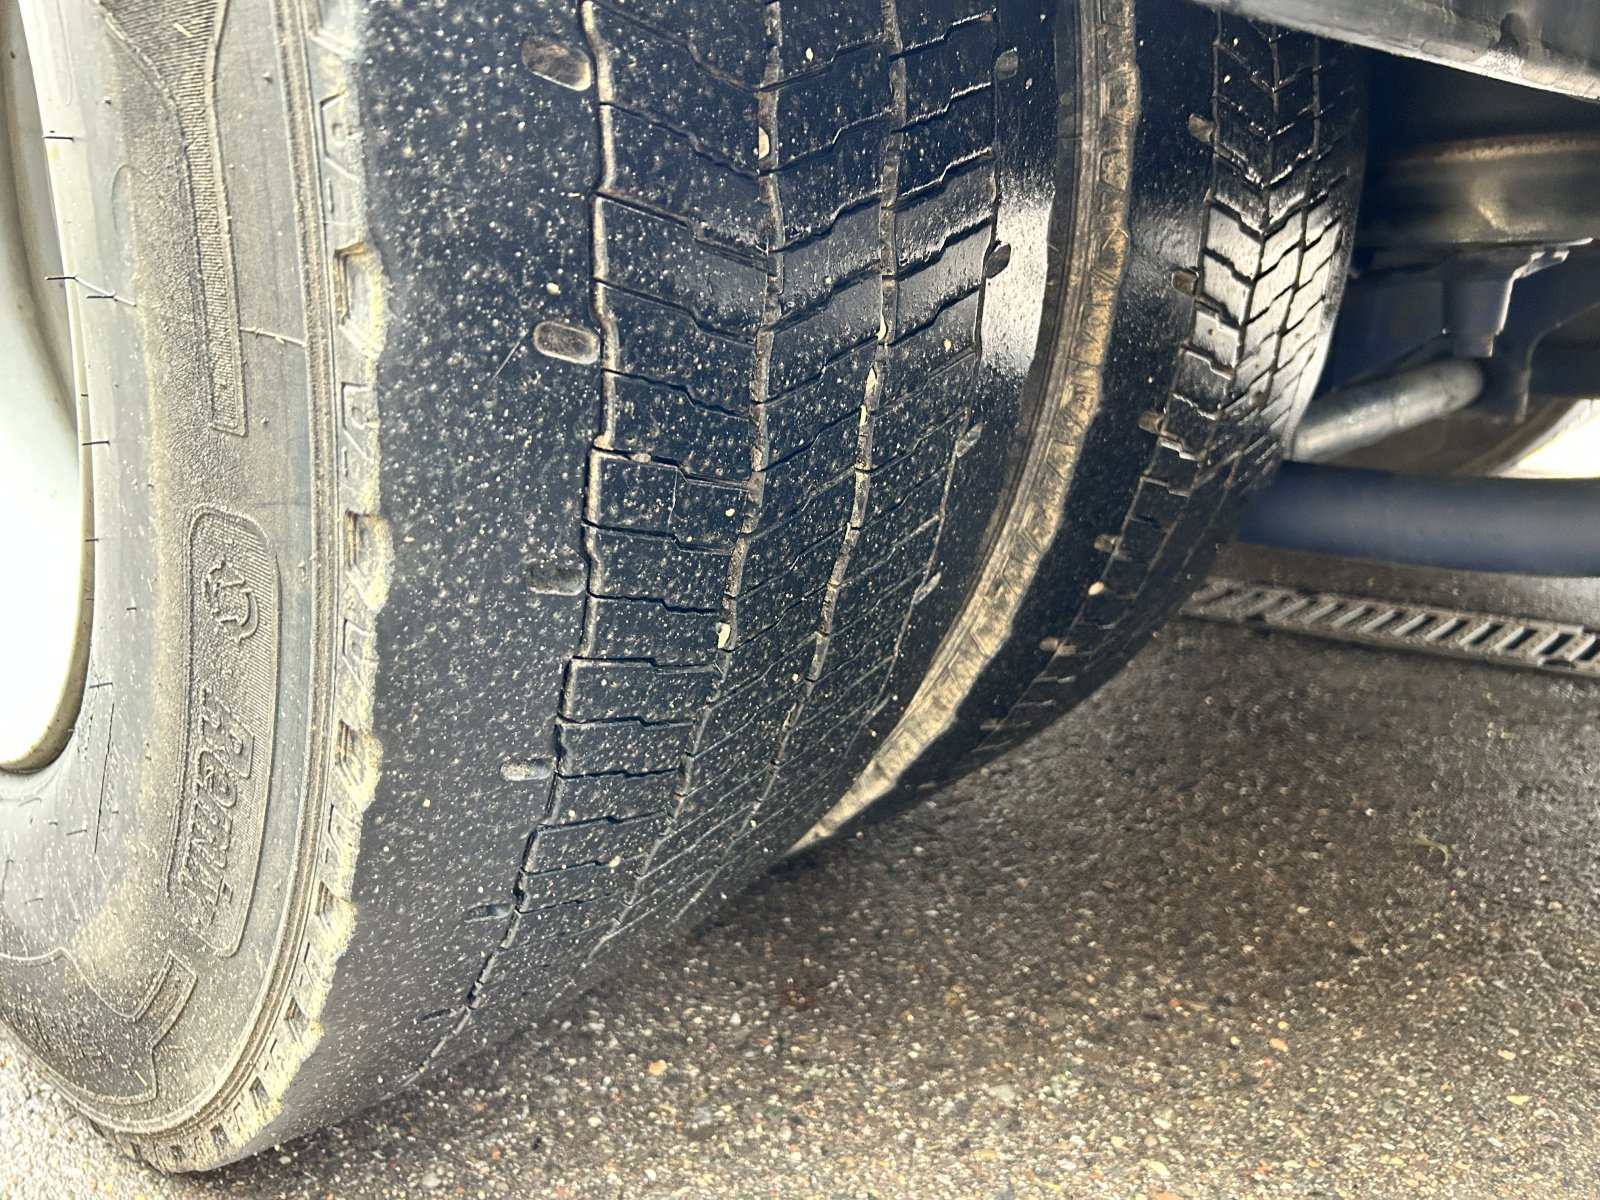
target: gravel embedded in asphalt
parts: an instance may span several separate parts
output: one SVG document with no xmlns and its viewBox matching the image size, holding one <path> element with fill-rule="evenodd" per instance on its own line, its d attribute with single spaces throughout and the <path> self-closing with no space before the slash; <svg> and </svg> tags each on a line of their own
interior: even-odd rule
<svg viewBox="0 0 1600 1200">
<path fill-rule="evenodd" d="M 1600 982 L 1599 755 L 1600 687 L 1557 677 L 1397 656 L 1285 636 L 1180 622 L 1091 702 L 1025 747 L 913 808 L 780 868 L 713 921 L 565 1017 L 331 1130 L 211 1176 L 168 1180 L 118 1156 L 0 1044 L 0 1189 L 6 1197 L 577 1197 L 1029 1198 L 1034 1197 L 1590 1197 L 1600 1195 Z"/>
</svg>

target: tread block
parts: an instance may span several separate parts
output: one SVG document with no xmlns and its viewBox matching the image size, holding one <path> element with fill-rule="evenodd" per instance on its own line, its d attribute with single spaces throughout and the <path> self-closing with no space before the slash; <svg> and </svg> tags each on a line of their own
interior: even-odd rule
<svg viewBox="0 0 1600 1200">
<path fill-rule="evenodd" d="M 807 714 L 827 714 L 836 716 L 840 712 L 860 707 L 864 700 L 877 695 L 887 678 L 889 667 L 889 655 L 885 654 L 868 663 L 865 670 L 861 670 L 862 662 L 841 663 L 841 670 L 826 671 L 817 681 L 808 699 Z"/>
<path fill-rule="evenodd" d="M 781 166 L 832 147 L 844 131 L 887 113 L 892 102 L 887 58 L 881 45 L 869 44 L 841 53 L 825 71 L 801 76 L 774 89 L 771 95 L 775 136 L 772 148 L 772 165 Z"/>
<path fill-rule="evenodd" d="M 571 998 L 578 989 L 572 986 L 570 973 L 598 932 L 595 928 L 578 934 L 542 933 L 539 927 L 542 913 L 516 914 L 510 924 L 516 940 L 497 949 L 482 971 L 473 992 L 473 1001 L 469 1014 L 472 1026 L 484 1029 L 487 1040 L 493 1038 L 492 1023 L 507 1013 L 509 1005 L 519 1005 L 535 998 L 539 1004 L 559 1004 Z M 627 909 L 627 896 L 613 896 L 590 901 L 601 921 L 618 919 Z M 566 987 L 555 981 L 566 975 Z"/>
<path fill-rule="evenodd" d="M 775 697 L 792 695 L 808 678 L 816 651 L 815 639 L 808 639 L 790 649 L 787 655 L 771 665 L 765 674 L 753 679 L 746 680 L 736 689 L 725 689 L 718 702 L 744 706 L 745 710 L 752 711 L 763 705 L 773 703 Z"/>
<path fill-rule="evenodd" d="M 553 948 L 575 944 L 582 936 L 614 918 L 623 909 L 622 896 L 613 895 L 566 902 L 531 910 L 519 908 L 518 919 L 513 922 L 507 956 L 501 967 L 508 967 L 525 953 L 533 960 L 553 961 L 548 955 Z"/>
<path fill-rule="evenodd" d="M 717 861 L 732 843 L 741 825 L 748 821 L 748 811 L 759 798 L 765 779 L 758 777 L 734 792 L 720 787 L 694 798 L 696 807 L 692 814 L 669 831 L 655 848 L 648 870 L 640 879 L 650 883 L 650 906 L 662 905 L 669 912 L 692 900 L 701 887 L 699 875 L 685 876 L 683 860 L 692 853 L 696 862 Z"/>
<path fill-rule="evenodd" d="M 743 570 L 743 580 L 746 590 L 752 590 L 766 586 L 820 541 L 842 533 L 854 503 L 855 481 L 853 476 L 843 476 L 809 498 L 801 507 L 778 522 L 756 532 L 749 540 Z"/>
<path fill-rule="evenodd" d="M 578 722 L 626 718 L 650 722 L 691 721 L 710 697 L 717 676 L 711 668 L 670 669 L 635 661 L 616 662 L 575 659 L 569 665 L 561 715 Z"/>
<path fill-rule="evenodd" d="M 763 524 L 798 510 L 812 494 L 854 467 L 858 452 L 860 425 L 858 414 L 851 413 L 820 433 L 808 447 L 768 469 L 761 503 Z"/>
<path fill-rule="evenodd" d="M 941 310 L 934 320 L 891 346 L 887 356 L 881 403 L 890 403 L 921 390 L 934 375 L 976 349 L 979 295 L 973 293 Z"/>
<path fill-rule="evenodd" d="M 1261 266 L 1263 250 L 1260 233 L 1228 199 L 1223 193 L 1227 190 L 1223 180 L 1232 177 L 1224 173 L 1219 173 L 1217 198 L 1224 204 L 1214 205 L 1208 217 L 1205 239 L 1206 248 L 1222 263 L 1230 265 L 1244 279 L 1253 279 Z"/>
<path fill-rule="evenodd" d="M 584 532 L 590 560 L 589 589 L 597 596 L 659 600 L 673 609 L 719 610 L 727 588 L 730 557 L 726 552 L 685 548 L 671 538 L 642 533 L 590 528 Z"/>
<path fill-rule="evenodd" d="M 678 763 L 674 762 L 673 769 L 658 773 L 634 775 L 613 774 L 599 775 L 556 776 L 548 820 L 549 824 L 572 824 L 594 819 L 610 818 L 623 819 L 644 814 L 670 811 L 674 804 L 679 778 Z"/>
<path fill-rule="evenodd" d="M 1129 519 L 1163 527 L 1170 523 L 1174 516 L 1182 507 L 1182 500 L 1165 483 L 1146 474 L 1141 477 L 1136 487 L 1132 506 L 1129 511 Z"/>
<path fill-rule="evenodd" d="M 690 738 L 693 726 L 687 722 L 649 724 L 636 720 L 623 719 L 594 722 L 557 721 L 556 728 L 560 772 L 565 775 L 595 775 L 615 772 L 641 774 L 668 770 L 678 764 Z"/>
<path fill-rule="evenodd" d="M 850 622 L 834 630 L 829 637 L 828 657 L 847 662 L 882 654 L 885 646 L 892 646 L 911 606 L 911 598 L 921 581 L 919 576 L 908 576 L 889 591 L 879 596 L 873 607 Z"/>
<path fill-rule="evenodd" d="M 875 604 L 874 595 L 892 591 L 909 579 L 920 580 L 937 540 L 938 528 L 925 525 L 899 542 L 886 554 L 875 562 L 862 562 L 856 571 L 847 574 L 839 590 L 838 607 L 841 612 L 852 614 L 868 612 Z"/>
<path fill-rule="evenodd" d="M 696 322 L 731 336 L 752 337 L 759 323 L 767 277 L 762 264 L 717 248 L 696 236 L 685 223 L 602 197 L 594 203 L 596 253 L 595 278 L 684 309 Z"/>
<path fill-rule="evenodd" d="M 829 152 L 789 164 L 776 174 L 778 221 L 782 246 L 824 234 L 834 226 L 840 215 L 879 195 L 882 183 L 882 158 L 889 125 L 886 119 L 850 128 L 840 135 Z"/>
<path fill-rule="evenodd" d="M 1241 76 L 1230 70 L 1230 81 L 1214 94 L 1213 101 L 1217 111 L 1227 124 L 1247 127 L 1254 134 L 1270 139 L 1282 137 L 1316 149 L 1317 139 L 1306 142 L 1298 126 L 1303 119 L 1315 116 L 1319 87 L 1316 77 L 1308 74 L 1285 82 L 1283 88 L 1256 92 L 1239 88 Z M 1230 149 L 1225 136 L 1221 145 L 1225 153 Z"/>
<path fill-rule="evenodd" d="M 1131 518 L 1125 521 L 1118 536 L 1118 555 L 1138 561 L 1151 562 L 1161 553 L 1171 533 L 1168 528 L 1150 524 L 1144 521 Z"/>
<path fill-rule="evenodd" d="M 596 820 L 569 825 L 541 826 L 534 836 L 527 863 L 529 874 L 627 859 L 644 852 L 658 839 L 666 824 L 666 819 L 659 814 L 631 818 Z"/>
<path fill-rule="evenodd" d="M 601 189 L 608 194 L 630 198 L 680 217 L 692 223 L 701 236 L 751 251 L 761 247 L 763 212 L 759 182 L 753 174 L 743 174 L 696 153 L 686 137 L 623 110 L 602 106 L 600 110 L 602 157 Z"/>
<path fill-rule="evenodd" d="M 876 357 L 876 342 L 866 342 L 843 355 L 829 361 L 818 378 L 772 399 L 766 409 L 770 457 L 774 462 L 786 459 L 815 439 L 819 432 L 837 423 L 864 402 L 867 378 Z"/>
<path fill-rule="evenodd" d="M 1189 455 L 1173 444 L 1161 440 L 1144 469 L 1150 479 L 1158 480 L 1171 491 L 1180 494 L 1188 494 L 1209 464 Z M 1224 431 L 1212 444 L 1211 448 L 1214 452 L 1226 446 L 1228 434 Z"/>
<path fill-rule="evenodd" d="M 809 70 L 829 63 L 847 49 L 882 38 L 884 32 L 881 3 L 877 0 L 837 0 L 830 4 L 803 5 L 788 3 L 777 5 L 776 49 L 780 70 L 785 74 Z"/>
<path fill-rule="evenodd" d="M 885 318 L 891 339 L 898 339 L 932 321 L 942 308 L 967 295 L 975 295 L 983 283 L 985 258 L 992 240 L 992 228 L 985 224 L 949 243 L 938 257 L 890 281 L 887 288 L 887 310 Z"/>
<path fill-rule="evenodd" d="M 849 280 L 881 264 L 880 209 L 876 203 L 866 203 L 840 215 L 826 233 L 779 252 L 775 257 L 778 272 L 780 317 L 813 307 L 837 287 L 840 281 Z"/>
<path fill-rule="evenodd" d="M 1258 278 L 1247 317 L 1252 320 L 1260 316 L 1282 297 L 1297 287 L 1302 257 L 1301 244 L 1297 243 Z"/>
<path fill-rule="evenodd" d="M 1325 205 L 1307 216 L 1308 236 L 1315 239 L 1309 241 L 1301 257 L 1301 268 L 1297 283 L 1303 288 L 1319 284 L 1332 261 L 1343 248 L 1344 240 L 1342 230 L 1328 223 Z"/>
<path fill-rule="evenodd" d="M 864 723 L 879 699 L 875 694 L 864 697 L 862 703 L 843 713 L 836 709 L 817 708 L 795 734 L 817 750 L 815 754 L 793 763 L 791 773 L 779 782 L 782 799 L 791 799 L 819 789 L 838 791 L 863 763 L 866 754 L 856 744 Z"/>
<path fill-rule="evenodd" d="M 774 754 L 789 713 L 802 685 L 797 683 L 782 691 L 768 694 L 764 703 L 750 704 L 757 689 L 746 689 L 733 698 L 716 702 L 708 710 L 704 733 L 695 757 L 718 763 L 727 762 L 727 754 L 740 744 L 749 743 L 772 748 Z"/>
<path fill-rule="evenodd" d="M 604 377 L 604 426 L 596 446 L 626 454 L 644 453 L 658 460 L 679 464 L 686 472 L 716 480 L 748 480 L 753 467 L 753 430 L 750 418 L 704 407 L 682 390 L 638 378 L 607 373 Z"/>
<path fill-rule="evenodd" d="M 1263 275 L 1280 266 L 1285 258 L 1297 258 L 1307 239 L 1306 218 L 1308 205 L 1300 205 L 1269 230 L 1262 243 L 1262 256 L 1259 271 Z"/>
<path fill-rule="evenodd" d="M 799 607 L 789 609 L 768 628 L 743 643 L 729 662 L 723 685 L 725 692 L 732 692 L 768 675 L 780 663 L 803 650 L 808 656 L 817 636 L 817 614 L 813 611 Z"/>
<path fill-rule="evenodd" d="M 846 708 L 860 707 L 864 701 L 860 691 L 841 693 L 839 688 L 852 681 L 860 681 L 877 671 L 889 667 L 895 657 L 896 649 L 892 633 L 890 645 L 849 658 L 838 652 L 838 647 L 830 645 L 808 699 L 807 708 L 797 729 L 804 729 L 814 724 L 813 718 L 817 709 L 831 697 L 836 709 L 841 697 Z"/>
<path fill-rule="evenodd" d="M 946 472 L 940 471 L 932 474 L 896 501 L 890 501 L 894 506 L 877 520 L 866 523 L 861 529 L 851 562 L 873 562 L 890 552 L 896 545 L 942 517 L 946 483 Z"/>
<path fill-rule="evenodd" d="M 1282 31 L 1274 27 L 1239 18 L 1225 17 L 1220 22 L 1215 44 L 1217 48 L 1238 62 L 1268 89 L 1281 80 L 1291 77 L 1313 66 L 1316 61 L 1314 44 L 1309 39 L 1292 35 L 1285 37 Z"/>
<path fill-rule="evenodd" d="M 930 431 L 908 454 L 873 469 L 864 525 L 870 526 L 883 519 L 885 514 L 893 511 L 914 487 L 930 479 L 943 480 L 961 423 L 955 419 Z"/>
<path fill-rule="evenodd" d="M 881 406 L 875 417 L 872 438 L 872 464 L 874 468 L 908 453 L 933 430 L 963 410 L 972 398 L 977 376 L 977 359 L 968 355 L 933 375 L 915 395 L 898 397 L 893 404 Z"/>
<path fill-rule="evenodd" d="M 936 257 L 953 237 L 991 219 L 998 198 L 993 170 L 988 162 L 975 162 L 951 173 L 942 187 L 899 202 L 893 210 L 893 270 L 900 273 Z"/>
<path fill-rule="evenodd" d="M 711 70 L 726 75 L 751 88 L 760 83 L 767 51 L 765 30 L 759 16 L 743 5 L 715 0 L 698 4 L 690 0 L 605 0 L 601 7 L 621 13 L 641 24 L 651 26 L 681 40 L 695 60 Z"/>
<path fill-rule="evenodd" d="M 837 536 L 820 540 L 791 562 L 785 570 L 761 587 L 747 590 L 741 597 L 738 605 L 734 645 L 740 640 L 756 636 L 774 624 L 788 609 L 817 595 L 829 581 L 840 552 L 843 536 L 842 528 Z"/>
<path fill-rule="evenodd" d="M 598 309 L 609 327 L 605 350 L 605 366 L 616 372 L 681 387 L 703 405 L 739 417 L 748 411 L 754 356 L 754 346 L 704 329 L 683 311 L 625 291 L 600 286 L 596 288 Z"/>
<path fill-rule="evenodd" d="M 591 598 L 587 606 L 584 635 L 580 653 L 584 658 L 647 659 L 664 666 L 698 666 L 712 662 L 717 648 L 719 619 L 717 613 L 677 612 L 651 600 Z"/>
<path fill-rule="evenodd" d="M 586 972 L 585 947 L 604 935 L 602 930 L 592 930 L 580 937 L 540 936 L 538 912 L 527 914 L 517 912 L 511 920 L 506 946 L 487 963 L 474 992 L 475 1000 L 470 1016 L 473 1024 L 482 1028 L 486 1042 L 493 1037 L 493 1024 L 507 1013 L 509 1007 L 534 999 L 540 1004 L 557 1004 L 570 999 L 581 990 Z M 626 914 L 630 896 L 626 893 L 590 901 L 600 911 L 618 914 L 610 920 L 619 920 Z"/>
<path fill-rule="evenodd" d="M 1303 72 L 1267 91 L 1246 73 L 1225 69 L 1217 89 L 1219 113 L 1217 145 L 1238 171 L 1256 183 L 1278 182 L 1288 170 L 1314 153 L 1318 143 L 1317 123 L 1302 118 L 1316 106 L 1318 82 L 1315 72 Z"/>
<path fill-rule="evenodd" d="M 742 487 L 710 483 L 686 477 L 677 467 L 595 451 L 591 454 L 588 520 L 605 528 L 669 534 L 683 544 L 726 549 L 736 541 L 749 497 Z"/>
<path fill-rule="evenodd" d="M 1199 292 L 1223 311 L 1234 324 L 1242 323 L 1246 319 L 1250 302 L 1256 286 L 1256 278 L 1240 275 L 1227 260 L 1208 249 L 1203 255 L 1199 278 Z"/>
<path fill-rule="evenodd" d="M 945 112 L 907 129 L 901 135 L 897 184 L 901 196 L 908 197 L 942 183 L 961 165 L 975 160 L 989 151 L 994 140 L 994 116 L 991 98 L 986 90 L 965 95 L 951 102 Z"/>
<path fill-rule="evenodd" d="M 1219 364 L 1231 367 L 1237 364 L 1243 347 L 1242 331 L 1221 314 L 1204 306 L 1196 305 L 1193 327 L 1190 336 L 1190 346 Z"/>
<path fill-rule="evenodd" d="M 738 169 L 754 172 L 757 165 L 757 101 L 754 92 L 712 75 L 682 47 L 634 21 L 603 8 L 591 7 L 589 25 L 596 58 L 598 91 L 603 102 L 629 110 L 686 135 L 699 152 Z"/>
<path fill-rule="evenodd" d="M 748 737 L 726 738 L 717 746 L 703 748 L 689 760 L 685 776 L 686 797 L 718 790 L 726 794 L 764 777 L 777 755 L 783 717 L 788 711 L 788 704 L 778 704 L 778 721 L 751 726 Z M 726 798 L 719 798 L 718 803 L 727 808 Z"/>
<path fill-rule="evenodd" d="M 1220 369 L 1214 361 L 1190 347 L 1182 347 L 1180 351 L 1173 371 L 1172 388 L 1203 408 L 1218 412 L 1233 396 L 1232 374 L 1230 370 Z"/>
<path fill-rule="evenodd" d="M 533 911 L 575 901 L 592 900 L 619 894 L 627 888 L 627 878 L 620 869 L 601 864 L 591 864 L 559 870 L 521 875 L 518 884 L 519 908 L 525 911 Z"/>
<path fill-rule="evenodd" d="M 780 327 L 772 332 L 768 384 L 768 396 L 776 396 L 817 378 L 831 361 L 876 338 L 881 318 L 881 286 L 875 275 L 838 288 L 827 301 L 798 320 Z"/>
<path fill-rule="evenodd" d="M 693 774 L 694 786 L 686 796 L 680 820 L 708 825 L 727 819 L 737 822 L 739 838 L 747 837 L 756 815 L 755 806 L 764 800 L 774 784 L 773 760 L 784 754 L 784 742 L 774 742 L 764 753 L 729 755 L 726 760 L 710 763 L 703 771 L 698 764 Z M 711 865 L 712 871 L 720 871 L 726 863 L 719 862 Z"/>
<path fill-rule="evenodd" d="M 1283 338 L 1284 356 L 1297 352 L 1289 347 L 1297 347 L 1306 339 L 1315 339 L 1320 331 L 1314 325 L 1308 326 L 1307 319 L 1326 301 L 1321 288 L 1313 286 L 1299 287 L 1292 296 L 1286 321 L 1288 331 Z"/>
<path fill-rule="evenodd" d="M 1150 566 L 1149 562 L 1114 555 L 1102 568 L 1099 578 L 1113 594 L 1130 597 L 1136 595 L 1149 574 Z"/>
<path fill-rule="evenodd" d="M 898 5 L 897 12 L 901 43 L 907 50 L 941 40 L 950 35 L 955 26 L 974 19 L 992 19 L 994 12 L 992 0 L 927 0 L 919 4 Z"/>
<path fill-rule="evenodd" d="M 916 575 L 919 579 L 926 567 L 927 554 L 931 552 L 930 538 L 936 542 L 940 527 L 935 519 L 918 519 L 921 515 L 916 509 L 902 503 L 896 505 L 882 524 L 883 533 L 879 539 L 878 558 L 854 556 L 842 582 L 847 585 L 866 574 L 879 571 L 882 563 L 919 543 L 927 547 L 921 557 L 907 569 L 908 575 Z M 930 483 L 944 483 L 943 473 L 939 473 Z M 853 610 L 844 612 L 845 621 L 853 617 Z M 895 581 L 880 573 L 879 577 L 891 583 Z"/>
<path fill-rule="evenodd" d="M 1306 190 L 1297 186 L 1272 185 L 1254 180 L 1240 172 L 1225 169 L 1214 172 L 1213 188 L 1214 200 L 1232 212 L 1235 219 L 1257 243 L 1256 249 L 1270 263 L 1276 256 L 1271 247 L 1259 245 L 1261 236 L 1270 232 L 1299 213 L 1306 203 Z M 1245 274 L 1253 274 L 1255 268 L 1251 267 Z M 1208 228 L 1208 244 L 1212 232 Z"/>
<path fill-rule="evenodd" d="M 942 41 L 907 52 L 903 57 L 907 101 L 905 118 L 908 124 L 941 114 L 959 97 L 991 86 L 995 59 L 995 23 L 991 21 L 971 21 L 954 27 Z"/>
<path fill-rule="evenodd" d="M 1218 415 L 1214 409 L 1179 392 L 1174 392 L 1162 417 L 1160 428 L 1161 436 L 1178 444 L 1196 455 L 1202 453 L 1216 435 Z"/>
</svg>

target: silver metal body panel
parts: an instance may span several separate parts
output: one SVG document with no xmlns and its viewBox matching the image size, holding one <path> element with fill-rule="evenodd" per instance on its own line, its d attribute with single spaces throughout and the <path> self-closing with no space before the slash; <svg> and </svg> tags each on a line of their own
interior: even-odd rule
<svg viewBox="0 0 1600 1200">
<path fill-rule="evenodd" d="M 1198 0 L 1211 7 L 1391 53 L 1473 71 L 1496 78 L 1591 99 L 1600 99 L 1600 4 L 1592 0 Z"/>
</svg>

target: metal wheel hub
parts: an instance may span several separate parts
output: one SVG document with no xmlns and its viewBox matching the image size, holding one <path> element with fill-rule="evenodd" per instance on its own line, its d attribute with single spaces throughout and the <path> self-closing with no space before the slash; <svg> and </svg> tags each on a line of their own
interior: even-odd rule
<svg viewBox="0 0 1600 1200">
<path fill-rule="evenodd" d="M 59 754 L 69 737 L 82 693 L 86 664 L 90 585 L 88 471 L 80 445 L 76 374 L 59 236 L 50 187 L 49 143 L 45 138 L 18 0 L 0 0 L 0 647 L 0 769 L 25 770 L 43 766 Z"/>
</svg>

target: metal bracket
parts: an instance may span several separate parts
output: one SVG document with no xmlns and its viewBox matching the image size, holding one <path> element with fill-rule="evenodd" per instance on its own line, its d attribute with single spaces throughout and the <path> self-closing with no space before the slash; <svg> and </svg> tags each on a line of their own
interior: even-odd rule
<svg viewBox="0 0 1600 1200">
<path fill-rule="evenodd" d="M 1570 254 L 1571 247 L 1484 247 L 1462 253 L 1428 266 L 1370 273 L 1349 285 L 1333 340 L 1323 386 L 1337 389 L 1393 369 L 1414 366 L 1453 354 L 1482 359 L 1487 385 L 1473 411 L 1488 419 L 1510 422 L 1525 417 L 1530 393 L 1586 395 L 1600 394 L 1600 372 L 1576 378 L 1573 373 L 1600 365 L 1600 356 L 1578 353 L 1564 346 L 1549 370 L 1542 366 L 1540 347 L 1545 337 L 1575 317 L 1600 306 L 1600 254 Z M 1564 387 L 1535 386 L 1561 382 Z"/>
<path fill-rule="evenodd" d="M 1493 355 L 1484 363 L 1486 384 L 1479 406 L 1488 415 L 1516 421 L 1525 415 L 1543 340 L 1566 322 L 1600 304 L 1600 256 L 1588 255 L 1569 259 L 1560 266 L 1517 282 L 1504 325 L 1494 343 Z M 1590 396 L 1600 390 L 1600 374 L 1590 374 L 1586 380 L 1567 380 L 1573 395 Z M 1583 365 L 1568 357 L 1568 367 Z M 1541 387 L 1540 394 L 1560 394 Z"/>
</svg>

